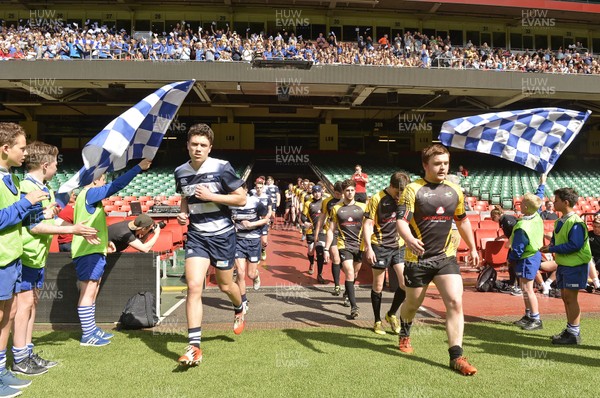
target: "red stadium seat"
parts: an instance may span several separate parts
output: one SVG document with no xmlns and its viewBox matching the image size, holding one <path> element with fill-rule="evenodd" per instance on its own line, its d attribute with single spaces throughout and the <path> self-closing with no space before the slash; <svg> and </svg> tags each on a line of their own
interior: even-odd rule
<svg viewBox="0 0 600 398">
<path fill-rule="evenodd" d="M 148 201 L 153 199 L 149 196 L 141 196 L 137 199 L 143 204 L 144 204 Z"/>
<path fill-rule="evenodd" d="M 119 209 L 119 211 L 124 212 L 130 212 L 131 209 L 129 205 L 122 205 Z"/>
<path fill-rule="evenodd" d="M 122 197 L 117 195 L 115 195 L 108 198 L 108 199 L 114 203 L 114 202 L 118 200 L 122 200 Z"/>
<path fill-rule="evenodd" d="M 111 212 L 116 210 L 116 206 L 112 205 L 105 205 L 104 208 L 105 213 L 108 214 Z"/>
<path fill-rule="evenodd" d="M 51 253 L 56 253 L 60 252 L 59 248 L 58 239 L 58 235 L 53 235 L 49 251 Z"/>
<path fill-rule="evenodd" d="M 499 225 L 497 224 L 499 223 L 492 221 L 491 219 L 489 220 L 483 220 L 479 222 L 479 228 L 484 229 L 497 229 Z"/>
<path fill-rule="evenodd" d="M 461 238 L 461 240 L 457 249 L 457 251 L 456 258 L 458 262 L 465 262 L 468 256 L 470 251 L 465 241 Z"/>
<path fill-rule="evenodd" d="M 118 208 L 126 204 L 123 200 L 115 200 L 113 203 L 113 205 L 117 208 Z"/>
<path fill-rule="evenodd" d="M 475 237 L 476 245 L 478 250 L 485 250 L 486 243 L 490 240 L 495 240 L 498 236 L 498 232 L 497 228 L 495 229 L 479 229 L 475 230 Z"/>
<path fill-rule="evenodd" d="M 161 238 L 163 232 L 170 232 L 172 235 L 172 242 L 176 245 L 183 243 L 183 238 L 184 230 L 181 225 L 172 223 L 167 223 L 165 227 L 161 231 Z"/>
<path fill-rule="evenodd" d="M 155 206 L 153 205 L 155 204 L 154 200 L 149 200 L 145 202 L 145 205 L 149 207 Z"/>
<path fill-rule="evenodd" d="M 486 205 L 475 205 L 473 209 L 480 212 L 483 211 L 488 211 L 488 206 Z"/>
<path fill-rule="evenodd" d="M 496 267 L 505 265 L 507 261 L 507 257 L 509 249 L 507 240 L 496 240 L 490 241 L 485 245 L 484 255 L 484 259 L 485 263 Z"/>
<path fill-rule="evenodd" d="M 470 221 L 472 225 L 472 227 L 474 227 L 479 224 L 480 218 L 480 214 L 470 213 L 472 214 L 467 214 L 467 217 Z"/>
<path fill-rule="evenodd" d="M 123 201 L 127 204 L 128 204 L 133 201 L 135 201 L 137 200 L 136 196 L 125 196 L 123 199 Z"/>
<path fill-rule="evenodd" d="M 159 238 L 152 248 L 152 252 L 163 253 L 169 252 L 173 250 L 173 235 L 171 231 L 161 231 Z"/>
<path fill-rule="evenodd" d="M 124 217 L 108 217 L 106 218 L 107 226 L 108 226 L 124 220 Z"/>
</svg>

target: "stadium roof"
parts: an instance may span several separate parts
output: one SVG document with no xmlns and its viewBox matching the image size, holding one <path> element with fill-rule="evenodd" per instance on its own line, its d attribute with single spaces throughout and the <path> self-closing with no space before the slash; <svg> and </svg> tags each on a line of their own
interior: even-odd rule
<svg viewBox="0 0 600 398">
<path fill-rule="evenodd" d="M 131 11 L 161 6 L 170 7 L 183 6 L 188 10 L 199 10 L 207 6 L 245 7 L 296 8 L 323 8 L 335 13 L 335 10 L 367 10 L 405 12 L 426 17 L 435 15 L 475 17 L 508 18 L 518 21 L 522 18 L 522 10 L 527 9 L 548 10 L 547 18 L 554 18 L 558 21 L 585 22 L 600 22 L 600 4 L 587 1 L 530 0 L 526 2 L 519 0 L 292 0 L 288 1 L 276 0 L 204 0 L 200 1 L 190 0 L 91 0 L 85 2 L 85 9 L 92 9 L 96 6 L 104 8 L 108 6 L 114 6 L 116 10 L 122 9 Z M 14 0 L 10 1 L 0 0 L 0 4 L 8 4 L 14 8 L 22 7 L 26 9 L 47 8 L 66 6 L 82 6 L 81 0 Z"/>
</svg>

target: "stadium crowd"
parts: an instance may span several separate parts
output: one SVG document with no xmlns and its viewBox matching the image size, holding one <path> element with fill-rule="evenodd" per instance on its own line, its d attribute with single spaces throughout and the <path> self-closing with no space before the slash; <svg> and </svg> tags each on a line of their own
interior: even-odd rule
<svg viewBox="0 0 600 398">
<path fill-rule="evenodd" d="M 333 31 L 328 34 L 320 33 L 316 40 L 308 40 L 284 30 L 271 37 L 262 33 L 251 33 L 249 27 L 243 34 L 230 30 L 228 25 L 223 31 L 213 22 L 210 31 L 200 29 L 196 31 L 183 21 L 168 32 L 132 36 L 124 29 L 109 28 L 88 20 L 82 27 L 75 23 L 65 25 L 60 20 L 38 26 L 28 21 L 9 26 L 3 21 L 0 27 L 0 60 L 20 59 L 35 60 L 107 59 L 167 61 L 171 60 L 217 62 L 250 62 L 256 58 L 268 60 L 285 60 L 289 59 L 309 61 L 315 64 L 351 64 L 402 67 L 442 67 L 446 68 L 572 74 L 600 74 L 598 59 L 579 43 L 558 49 L 514 50 L 490 47 L 487 42 L 477 47 L 469 40 L 463 47 L 452 43 L 449 37 L 428 37 L 424 33 L 407 31 L 392 38 L 385 35 L 375 42 L 365 31 L 362 36 L 358 31 L 356 41 L 339 41 Z"/>
</svg>

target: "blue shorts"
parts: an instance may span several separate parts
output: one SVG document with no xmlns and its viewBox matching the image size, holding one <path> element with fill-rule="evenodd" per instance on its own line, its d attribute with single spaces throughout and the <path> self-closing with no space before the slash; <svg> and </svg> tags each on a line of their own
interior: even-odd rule
<svg viewBox="0 0 600 398">
<path fill-rule="evenodd" d="M 235 258 L 247 259 L 250 263 L 259 263 L 262 249 L 261 241 L 260 238 L 250 239 L 241 238 L 237 238 L 236 247 Z"/>
<path fill-rule="evenodd" d="M 233 268 L 235 260 L 236 248 L 236 238 L 235 231 L 232 230 L 223 234 L 215 236 L 203 236 L 192 231 L 188 232 L 187 240 L 185 244 L 185 258 L 200 257 L 209 259 L 211 265 L 222 270 L 228 270 Z"/>
<path fill-rule="evenodd" d="M 87 281 L 91 280 L 96 281 L 100 280 L 103 275 L 106 264 L 106 255 L 99 253 L 92 254 L 81 256 L 73 259 L 73 263 L 75 264 L 77 276 L 79 281 Z"/>
<path fill-rule="evenodd" d="M 0 267 L 0 301 L 8 300 L 12 298 L 14 294 L 20 292 L 20 287 L 22 272 L 22 264 L 20 259 L 16 259 L 11 263 L 6 266 Z"/>
<path fill-rule="evenodd" d="M 268 235 L 269 229 L 269 224 L 265 224 L 267 225 L 264 225 L 261 231 L 261 235 L 264 236 Z"/>
<path fill-rule="evenodd" d="M 24 265 L 22 267 L 22 280 L 20 284 L 20 292 L 27 291 L 37 289 L 42 290 L 45 277 L 45 267 L 39 268 L 34 268 Z"/>
<path fill-rule="evenodd" d="M 564 266 L 558 265 L 556 273 L 556 278 L 557 288 L 562 289 L 566 289 L 575 290 L 584 289 L 587 287 L 588 271 L 588 264 L 584 264 L 579 266 Z"/>
<path fill-rule="evenodd" d="M 534 280 L 540 267 L 540 264 L 535 265 L 529 264 L 522 262 L 517 262 L 515 266 L 515 272 L 517 277 L 529 280 Z"/>
</svg>

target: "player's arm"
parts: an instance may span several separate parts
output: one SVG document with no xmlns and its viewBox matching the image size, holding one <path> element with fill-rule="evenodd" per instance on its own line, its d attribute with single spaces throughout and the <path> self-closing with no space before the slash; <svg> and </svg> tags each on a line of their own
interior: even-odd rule
<svg viewBox="0 0 600 398">
<path fill-rule="evenodd" d="M 417 255 L 422 255 L 425 250 L 423 242 L 412 235 L 409 224 L 413 217 L 416 195 L 414 189 L 409 185 L 404 190 L 400 198 L 397 211 L 397 222 L 396 222 L 398 233 L 405 242 L 406 246 L 414 253 Z"/>
<path fill-rule="evenodd" d="M 268 211 L 266 206 L 259 202 L 256 210 L 257 214 L 261 219 L 254 221 L 244 220 L 240 223 L 247 229 L 252 229 L 266 225 L 270 222 L 270 218 L 268 216 Z"/>
<path fill-rule="evenodd" d="M 276 208 L 279 208 L 281 200 L 281 194 L 278 188 L 277 187 L 276 196 Z"/>
<path fill-rule="evenodd" d="M 337 227 L 337 223 L 332 218 L 330 221 L 330 226 L 327 232 L 326 237 L 326 241 L 324 249 L 324 258 L 325 262 L 329 262 L 329 256 L 330 258 L 329 251 L 330 248 L 333 243 L 333 232 Z"/>
<path fill-rule="evenodd" d="M 328 217 L 327 210 L 327 201 L 323 201 L 322 207 L 321 209 L 321 213 L 318 218 L 314 230 L 314 235 L 316 238 L 320 234 L 326 219 Z"/>
<path fill-rule="evenodd" d="M 479 266 L 479 255 L 476 248 L 472 227 L 469 219 L 466 215 L 464 204 L 464 196 L 461 191 L 456 191 L 458 194 L 459 200 L 455 211 L 454 218 L 458 231 L 462 239 L 464 240 L 470 251 L 470 259 L 473 266 Z"/>
<path fill-rule="evenodd" d="M 232 166 L 227 162 L 222 169 L 221 178 L 221 184 L 226 194 L 213 193 L 207 186 L 200 184 L 195 188 L 195 195 L 198 199 L 212 202 L 228 206 L 236 206 L 241 207 L 245 205 L 247 200 L 247 196 L 245 190 L 242 188 L 243 180 L 238 178 Z"/>
<path fill-rule="evenodd" d="M 311 227 L 309 211 L 310 206 L 310 202 L 305 202 L 303 208 L 303 210 L 301 216 L 301 221 L 305 224 L 303 225 L 307 228 Z"/>
<path fill-rule="evenodd" d="M 180 211 L 177 216 L 177 220 L 180 225 L 186 225 L 188 220 L 189 212 L 188 201 L 186 197 L 182 196 L 180 204 Z"/>
<path fill-rule="evenodd" d="M 34 212 L 38 217 L 42 210 L 41 206 L 34 206 L 38 203 L 48 198 L 48 193 L 41 190 L 37 190 L 31 192 L 26 195 L 22 196 L 20 200 L 15 203 L 0 210 L 0 230 L 6 229 L 19 223 Z"/>
<path fill-rule="evenodd" d="M 57 218 L 54 224 L 44 223 L 39 223 L 35 225 L 29 226 L 30 231 L 35 234 L 49 234 L 53 235 L 60 234 L 72 234 L 82 236 L 93 236 L 97 234 L 97 230 L 94 228 L 85 225 L 85 221 L 80 223 L 75 224 L 71 224 L 59 218 Z"/>
<path fill-rule="evenodd" d="M 124 188 L 143 170 L 148 170 L 151 164 L 151 160 L 144 159 L 137 165 L 133 167 L 125 173 L 114 180 L 112 183 L 99 187 L 90 188 L 86 196 L 86 208 L 90 214 L 94 212 L 94 207 L 96 203 L 102 201 L 102 200 L 111 196 Z"/>
<path fill-rule="evenodd" d="M 378 202 L 374 195 L 369 201 L 364 213 L 363 226 L 362 232 L 363 236 L 363 242 L 365 250 L 365 257 L 371 266 L 377 260 L 372 247 L 371 241 L 373 233 L 374 226 L 374 222 L 373 217 L 376 213 Z"/>
<path fill-rule="evenodd" d="M 137 238 L 131 242 L 129 242 L 129 246 L 141 252 L 146 253 L 150 251 L 159 238 L 161 229 L 159 225 L 155 225 L 154 231 L 154 235 L 148 241 L 144 242 Z"/>
</svg>

